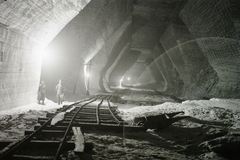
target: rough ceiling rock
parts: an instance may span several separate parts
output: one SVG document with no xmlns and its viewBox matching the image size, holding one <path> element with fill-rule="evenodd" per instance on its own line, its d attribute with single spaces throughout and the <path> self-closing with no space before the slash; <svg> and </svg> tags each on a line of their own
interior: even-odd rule
<svg viewBox="0 0 240 160">
<path fill-rule="evenodd" d="M 92 0 L 89 4 L 89 0 L 37 0 L 30 0 L 26 1 L 20 0 L 13 1 L 9 0 L 5 1 L 0 0 L 0 7 L 0 49 L 0 104 L 2 109 L 34 101 L 40 78 L 41 66 L 41 50 L 56 36 L 52 42 L 57 48 L 56 54 L 59 59 L 57 69 L 48 75 L 54 75 L 51 79 L 62 77 L 66 78 L 66 83 L 71 91 L 76 89 L 80 80 L 83 86 L 85 80 L 79 73 L 83 74 L 83 68 L 87 68 L 85 62 L 92 60 L 91 64 L 93 76 L 92 82 L 95 89 L 109 88 L 109 84 L 116 84 L 115 80 L 119 82 L 119 77 L 126 75 L 126 70 L 137 80 L 135 82 L 165 93 L 193 99 L 207 97 L 217 97 L 232 98 L 239 97 L 240 89 L 240 42 L 240 18 L 239 0 Z M 132 49 L 142 53 L 127 65 L 121 62 L 121 56 L 127 54 L 131 55 Z M 105 58 L 97 61 L 98 54 Z M 74 20 L 64 27 L 73 17 Z M 56 35 L 61 30 L 60 35 Z"/>
<path fill-rule="evenodd" d="M 38 88 L 40 79 L 42 59 L 42 51 L 67 23 L 78 14 L 80 10 L 86 6 L 90 0 L 70 0 L 66 1 L 50 0 L 29 0 L 25 1 L 21 0 L 7 0 L 5 1 L 1 0 L 0 3 L 0 73 L 0 110 L 7 109 L 26 104 L 31 103 L 36 101 L 36 95 Z"/>
<path fill-rule="evenodd" d="M 136 0 L 132 1 L 126 0 L 119 1 L 113 0 L 98 1 L 96 0 L 91 3 L 80 13 L 75 22 L 73 21 L 63 30 L 74 33 L 65 40 L 66 44 L 71 44 L 67 47 L 68 54 L 74 51 L 74 54 L 88 60 L 97 54 L 107 57 L 101 61 L 107 63 L 99 65 L 97 60 L 94 58 L 92 65 L 94 76 L 94 80 L 100 77 L 99 84 L 108 89 L 110 84 L 117 84 L 120 78 L 126 75 L 134 77 L 136 83 L 144 85 L 150 82 L 149 87 L 168 94 L 172 94 L 195 98 L 218 96 L 223 97 L 230 95 L 234 97 L 238 96 L 239 90 L 239 38 L 239 1 L 235 0 L 198 0 L 194 1 L 186 0 Z M 134 64 L 127 65 L 120 60 L 122 55 L 129 54 L 131 57 L 131 50 L 135 50 L 141 52 Z M 132 12 L 132 21 L 128 17 Z M 76 35 L 73 31 L 80 31 Z M 127 47 L 130 42 L 132 47 Z M 132 31 L 129 29 L 132 24 Z M 123 24 L 128 24 L 124 28 Z M 99 82 L 91 81 L 95 84 Z"/>
<path fill-rule="evenodd" d="M 132 48 L 136 48 L 140 49 L 143 48 L 148 49 L 152 49 L 167 26 L 171 20 L 172 19 L 178 14 L 182 1 L 182 0 L 136 0 L 134 1 L 133 16 L 133 27 L 132 44 Z"/>
</svg>

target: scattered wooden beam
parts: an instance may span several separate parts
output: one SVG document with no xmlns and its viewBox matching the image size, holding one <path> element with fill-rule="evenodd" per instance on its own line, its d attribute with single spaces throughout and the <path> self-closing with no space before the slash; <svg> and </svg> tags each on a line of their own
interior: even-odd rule
<svg viewBox="0 0 240 160">
<path fill-rule="evenodd" d="M 146 116 L 138 117 L 134 118 L 134 124 L 137 126 L 142 126 L 147 129 L 156 129 L 158 130 L 163 129 L 168 127 L 173 123 L 180 120 L 185 118 L 189 118 L 189 116 L 184 116 L 172 118 L 176 115 L 185 112 L 179 111 L 181 112 L 176 112 L 165 114 L 156 115 L 152 116 Z"/>
<path fill-rule="evenodd" d="M 58 122 L 63 120 L 64 118 L 65 112 L 61 112 L 57 114 L 51 121 L 51 125 L 54 125 Z"/>
<path fill-rule="evenodd" d="M 74 152 L 81 153 L 85 152 L 84 151 L 85 146 L 84 137 L 81 131 L 81 128 L 79 127 L 72 127 L 73 133 L 74 131 L 75 141 L 75 147 Z"/>
<path fill-rule="evenodd" d="M 14 159 L 17 159 L 15 160 L 19 159 L 20 160 L 25 159 L 29 159 L 44 160 L 51 160 L 55 157 L 53 156 L 35 156 L 21 155 L 13 155 Z"/>
</svg>

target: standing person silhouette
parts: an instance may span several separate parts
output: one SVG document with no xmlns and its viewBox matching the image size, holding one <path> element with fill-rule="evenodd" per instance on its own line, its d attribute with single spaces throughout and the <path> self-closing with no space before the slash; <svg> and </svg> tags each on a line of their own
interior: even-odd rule
<svg viewBox="0 0 240 160">
<path fill-rule="evenodd" d="M 57 96 L 56 94 L 57 98 L 57 101 L 58 105 L 62 104 L 62 102 L 64 99 L 64 93 L 65 89 L 62 84 L 62 80 L 60 78 L 59 82 L 55 88 L 56 90 Z"/>
<path fill-rule="evenodd" d="M 46 86 L 43 80 L 42 80 L 39 86 L 38 93 L 38 103 L 41 104 L 41 100 L 43 105 L 44 105 L 45 97 Z"/>
</svg>

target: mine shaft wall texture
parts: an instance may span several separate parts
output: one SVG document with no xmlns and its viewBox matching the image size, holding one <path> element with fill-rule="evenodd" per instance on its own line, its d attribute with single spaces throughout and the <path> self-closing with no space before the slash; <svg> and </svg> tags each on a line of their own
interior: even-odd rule
<svg viewBox="0 0 240 160">
<path fill-rule="evenodd" d="M 143 72 L 147 69 L 146 68 L 144 64 L 145 63 L 141 63 L 137 62 L 135 63 L 134 64 L 130 69 L 129 69 L 125 75 L 126 79 L 127 77 L 131 77 L 131 81 L 128 82 L 127 80 L 128 85 L 129 84 L 136 84 L 140 83 L 140 80 L 142 77 Z"/>
<path fill-rule="evenodd" d="M 115 56 L 111 57 L 115 59 L 114 61 L 109 68 L 108 67 L 103 76 L 103 78 L 101 78 L 101 79 L 103 83 L 104 88 L 101 89 L 104 90 L 105 90 L 109 92 L 109 91 L 112 92 L 110 84 L 111 84 L 110 80 L 110 76 L 113 71 L 117 65 L 120 61 L 122 57 L 125 53 L 129 52 L 131 45 L 130 45 L 131 44 L 130 42 L 128 43 L 124 46 L 116 57 Z M 119 84 L 118 83 L 117 84 L 115 80 L 115 85 Z M 110 60 L 111 61 L 114 59 Z"/>
<path fill-rule="evenodd" d="M 147 70 L 152 77 L 154 81 L 154 83 L 157 81 L 158 77 L 156 76 L 159 76 L 154 73 L 154 70 L 151 69 L 150 66 L 154 61 L 154 59 L 152 58 L 148 58 L 148 60 L 146 60 L 144 64 L 146 69 L 146 72 Z M 160 74 L 160 72 L 156 72 L 159 74 Z"/>
<path fill-rule="evenodd" d="M 179 94 L 183 85 L 183 81 L 180 78 L 180 76 L 171 60 L 167 54 L 168 53 L 164 53 L 155 60 L 157 67 L 158 65 L 159 70 L 161 73 L 165 82 L 164 83 L 166 84 L 164 92 L 174 94 Z M 157 88 L 157 90 L 161 91 L 164 89 L 162 88 Z M 164 82 L 159 82 L 162 83 Z M 179 89 L 176 89 L 177 88 Z"/>
<path fill-rule="evenodd" d="M 160 39 L 160 41 L 166 51 L 166 53 L 169 57 L 174 65 L 179 74 L 181 79 L 187 87 L 188 86 L 197 81 L 196 76 L 200 71 L 206 67 L 207 67 L 208 63 L 206 58 L 201 51 L 199 47 L 188 30 L 188 29 L 182 21 L 177 17 L 171 21 L 163 34 Z"/>
<path fill-rule="evenodd" d="M 65 30 L 66 33 L 64 37 L 64 42 L 70 53 L 76 53 L 83 59 L 88 62 L 96 55 L 105 44 L 108 40 L 118 29 L 121 26 L 132 11 L 132 0 L 120 0 L 122 1 L 114 0 L 103 0 L 99 1 L 94 0 L 89 3 L 66 27 Z"/>
<path fill-rule="evenodd" d="M 121 47 L 123 47 L 120 43 L 128 42 L 130 41 L 130 37 L 129 36 L 131 32 L 131 28 L 132 24 L 131 20 L 126 20 L 122 25 L 110 38 L 101 49 L 98 53 L 92 60 L 91 73 L 90 88 L 90 92 L 99 92 L 101 89 L 100 84 L 102 80 L 100 80 L 102 70 L 104 69 L 108 61 L 113 53 L 115 52 L 116 46 L 121 45 Z M 128 38 L 125 39 L 126 35 Z M 123 41 L 122 39 L 123 37 Z"/>
<path fill-rule="evenodd" d="M 54 3 L 42 1 L 29 0 L 27 1 L 0 1 L 0 35 L 1 33 L 0 42 L 1 55 L 0 68 L 0 110 L 5 110 L 35 102 L 37 101 L 37 93 L 40 79 L 42 52 L 47 45 L 66 24 L 89 2 L 87 1 L 83 0 L 80 6 L 78 1 L 64 1 L 62 4 L 57 1 Z"/>
<path fill-rule="evenodd" d="M 110 55 L 105 57 L 106 59 L 107 57 L 107 62 L 103 68 L 101 68 L 100 74 L 99 81 L 94 83 L 98 83 L 100 88 L 101 88 L 101 91 L 110 91 L 109 84 L 110 79 L 109 78 L 112 71 L 118 62 L 125 51 L 123 50 L 129 51 L 130 48 L 128 47 L 131 39 L 131 27 L 132 19 L 128 17 L 131 15 L 133 7 L 133 1 L 126 0 L 122 1 L 115 0 L 114 2 L 117 4 L 119 11 L 120 12 L 116 12 L 116 8 L 115 10 L 111 9 L 113 15 L 116 14 L 118 15 L 119 19 L 114 18 L 112 22 L 109 22 L 113 25 L 106 28 L 106 32 L 112 31 L 114 26 L 116 26 L 117 21 L 119 24 L 118 28 L 115 28 L 115 32 L 110 36 L 115 35 L 113 41 L 116 42 L 111 50 L 107 50 L 111 52 L 106 52 Z M 123 14 L 122 11 L 126 11 Z M 105 13 L 109 15 L 109 12 Z M 110 19 L 106 19 L 107 22 Z M 128 46 L 125 45 L 129 44 L 128 45 Z M 119 39 L 116 38 L 118 37 Z"/>
<path fill-rule="evenodd" d="M 166 86 L 165 83 L 165 81 L 157 65 L 155 59 L 148 67 L 151 72 L 152 72 L 154 77 L 156 81 L 155 83 L 156 83 L 158 87 L 154 89 L 160 90 L 158 91 L 162 91 L 161 92 L 166 90 L 164 86 Z"/>
<path fill-rule="evenodd" d="M 62 77 L 65 81 L 69 92 L 81 94 L 85 94 L 86 91 L 85 86 L 85 78 L 84 74 L 83 65 L 89 63 L 92 58 L 93 60 L 91 61 L 90 82 L 89 86 L 91 90 L 95 91 L 99 90 L 99 71 L 104 63 L 107 63 L 108 58 L 112 47 L 118 40 L 125 28 L 123 28 L 130 24 L 125 24 L 121 27 L 124 22 L 132 11 L 132 1 L 122 0 L 121 1 L 115 0 L 110 1 L 108 0 L 94 0 L 89 3 L 59 34 L 51 43 L 52 48 L 58 49 L 56 55 L 60 57 L 65 57 L 62 61 L 63 67 L 60 67 L 57 72 L 62 72 Z M 99 54 L 102 56 L 95 56 Z M 61 46 L 57 45 L 61 43 Z M 97 59 L 92 57 L 98 57 Z M 120 28 L 120 31 L 117 30 Z"/>
<path fill-rule="evenodd" d="M 176 87 L 180 90 L 182 86 L 182 85 L 179 86 L 178 84 L 180 84 L 184 83 L 186 77 L 185 76 L 180 74 L 179 69 L 181 69 L 182 64 L 184 64 L 183 60 L 182 59 L 180 55 L 179 57 L 180 51 L 180 50 L 177 44 L 176 36 L 174 30 L 174 26 L 170 23 L 160 38 L 160 40 L 159 40 L 166 52 L 159 57 L 159 58 L 155 60 L 158 65 L 163 76 L 166 81 L 167 87 L 168 92 L 172 92 L 174 87 L 176 90 Z M 171 55 L 173 54 L 177 54 L 175 55 L 176 59 L 177 57 L 176 62 Z M 176 65 L 175 63 L 177 62 L 181 64 L 180 65 Z"/>
<path fill-rule="evenodd" d="M 132 67 L 135 64 L 139 57 L 141 53 L 140 51 L 134 50 L 130 50 L 125 52 L 119 61 L 119 62 L 113 70 L 110 75 L 109 79 L 109 85 L 112 86 L 119 86 L 120 82 L 121 78 L 122 79 L 122 83 L 124 83 L 128 77 L 125 76 L 125 75 Z"/>
<path fill-rule="evenodd" d="M 99 73 L 99 71 L 96 75 L 96 71 L 92 72 L 95 73 L 95 77 L 97 79 L 91 80 L 91 83 L 94 83 L 96 88 L 92 88 L 92 91 L 98 89 L 98 85 L 102 91 L 110 90 L 109 89 L 108 85 L 109 81 L 110 70 L 113 70 L 112 65 L 115 66 L 117 62 L 114 62 L 114 60 L 119 59 L 118 54 L 121 53 L 126 44 L 130 42 L 131 38 L 131 24 L 132 20 L 129 17 L 132 12 L 133 8 L 133 2 L 132 0 L 128 0 L 120 1 L 116 0 L 114 1 L 105 1 L 107 2 L 113 4 L 108 6 L 110 10 L 111 11 L 106 12 L 106 13 L 108 17 L 112 17 L 112 19 L 106 18 L 106 15 L 103 15 L 103 18 L 105 18 L 105 21 L 99 21 L 103 24 L 107 23 L 107 25 L 104 29 L 104 31 L 102 35 L 104 39 L 104 35 L 109 34 L 108 38 L 105 42 L 109 39 L 108 44 L 104 43 L 98 51 L 97 49 L 97 54 L 102 54 L 107 56 L 103 56 L 107 59 L 107 62 L 104 67 L 100 68 L 100 78 L 96 77 Z M 102 48 L 106 47 L 104 46 L 109 47 L 111 48 L 106 48 L 105 53 L 103 53 L 104 49 L 101 52 L 101 48 Z M 112 5 L 117 6 L 114 10 L 112 7 Z M 111 36 L 113 36 L 112 40 L 114 41 L 110 42 Z M 94 68 L 96 69 L 96 67 L 92 67 Z M 93 64 L 94 66 L 94 61 Z"/>
<path fill-rule="evenodd" d="M 178 40 L 176 36 L 175 26 L 171 22 L 168 26 L 164 33 L 163 34 L 160 39 L 160 41 L 166 51 L 166 53 L 169 57 L 173 65 L 177 71 L 184 83 L 188 83 L 190 80 L 190 76 L 188 73 L 184 72 L 184 62 L 181 53 L 181 49 L 177 42 Z"/>
<path fill-rule="evenodd" d="M 191 85 L 191 84 L 196 82 L 197 81 L 196 77 L 197 75 L 200 71 L 208 66 L 208 62 L 206 58 L 203 54 L 195 40 L 193 38 L 185 24 L 182 21 L 178 16 L 177 18 L 173 19 L 171 24 L 173 25 L 175 37 L 176 37 L 176 41 L 178 46 L 176 52 L 172 52 L 168 53 L 177 68 L 182 79 L 186 85 Z M 182 62 L 177 60 L 182 58 Z M 179 56 L 181 56 L 177 59 L 175 59 Z"/>
<path fill-rule="evenodd" d="M 154 61 L 148 66 L 154 74 L 156 82 L 156 85 L 158 85 L 154 88 L 161 92 L 165 91 L 167 86 L 165 81 L 162 75 L 162 74 L 159 69 L 157 64 L 157 60 L 161 55 L 165 53 L 165 50 L 159 40 L 158 40 L 154 46 L 152 50 L 152 56 L 154 59 Z"/>
<path fill-rule="evenodd" d="M 140 77 L 139 78 L 138 82 L 144 85 L 155 83 L 156 81 L 153 75 L 151 70 L 149 69 L 151 68 L 146 67 L 148 66 L 144 64 L 145 69 L 144 70 Z"/>
<path fill-rule="evenodd" d="M 149 65 L 148 63 L 139 61 L 136 61 L 128 71 L 127 69 L 124 79 L 123 84 L 133 85 L 140 84 L 143 86 L 147 86 L 146 85 L 155 83 L 156 81 L 153 74 L 154 74 L 150 68 L 148 67 Z"/>
<path fill-rule="evenodd" d="M 152 50 L 152 54 L 153 58 L 157 59 L 155 58 L 157 58 L 164 53 L 165 53 L 165 50 L 162 45 L 158 40 L 157 42 L 154 46 Z"/>
<path fill-rule="evenodd" d="M 214 0 L 210 1 L 204 0 L 199 0 L 197 1 L 189 1 L 181 11 L 180 16 L 197 42 L 203 53 L 208 60 L 210 64 L 217 73 L 217 75 L 219 78 L 219 83 L 215 86 L 219 88 L 217 89 L 213 88 L 213 93 L 215 96 L 226 97 L 235 97 L 239 95 L 240 91 L 239 85 L 240 79 L 240 56 L 239 29 L 236 24 L 239 22 L 239 16 L 237 20 L 234 14 L 232 14 L 236 12 L 235 6 L 239 8 L 239 4 L 236 6 L 234 5 L 236 1 L 222 0 Z"/>
<path fill-rule="evenodd" d="M 33 41 L 29 38 L 19 33 L 10 30 L 0 26 L 0 31 L 1 35 L 0 42 L 2 50 L 1 60 L 0 65 L 0 110 L 4 110 L 7 109 L 12 108 L 18 105 L 23 105 L 31 102 L 36 101 L 36 96 L 38 85 L 39 79 L 41 62 L 41 57 L 39 53 L 33 51 L 39 47 L 37 43 Z"/>
<path fill-rule="evenodd" d="M 117 65 L 121 58 L 124 54 L 125 53 L 130 51 L 130 47 L 131 35 L 132 26 L 131 23 L 130 23 L 125 30 L 122 35 L 114 46 L 111 52 L 111 53 L 108 58 L 108 61 L 102 69 L 100 73 L 100 79 L 99 83 L 101 88 L 101 90 L 105 91 L 109 86 L 110 82 L 111 74 L 114 69 Z M 127 23 L 129 23 L 128 21 Z M 105 85 L 102 85 L 103 84 Z"/>
</svg>

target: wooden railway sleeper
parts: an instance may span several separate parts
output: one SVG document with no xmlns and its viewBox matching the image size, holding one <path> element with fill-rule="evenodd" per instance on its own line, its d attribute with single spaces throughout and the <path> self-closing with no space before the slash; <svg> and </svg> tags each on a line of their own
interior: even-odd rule
<svg viewBox="0 0 240 160">
<path fill-rule="evenodd" d="M 16 151 L 30 143 L 31 139 L 37 135 L 41 132 L 43 128 L 49 124 L 50 124 L 50 122 L 52 118 L 50 118 L 50 119 L 45 122 L 45 123 L 32 133 L 29 135 L 24 137 L 24 138 L 9 149 L 5 151 L 5 152 L 0 155 L 0 159 L 7 160 L 11 159 Z M 67 107 L 62 109 L 64 111 L 65 109 L 66 111 L 68 107 L 72 107 L 70 106 Z"/>
</svg>

